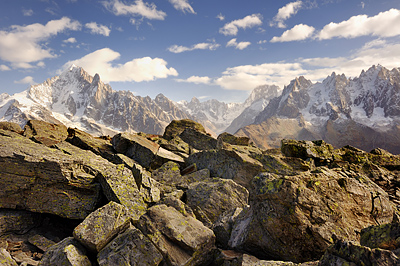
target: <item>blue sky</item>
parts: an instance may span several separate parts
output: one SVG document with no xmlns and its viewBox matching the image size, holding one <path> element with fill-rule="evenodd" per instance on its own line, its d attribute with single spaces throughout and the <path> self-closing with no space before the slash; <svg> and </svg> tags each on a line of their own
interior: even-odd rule
<svg viewBox="0 0 400 266">
<path fill-rule="evenodd" d="M 400 0 L 307 0 L 287 1 L 265 0 L 60 0 L 3 0 L 0 6 L 0 93 L 6 92 L 12 94 L 25 90 L 31 84 L 40 83 L 56 75 L 72 64 L 81 66 L 92 75 L 99 73 L 102 80 L 108 83 L 116 90 L 129 90 L 138 95 L 154 97 L 160 92 L 174 101 L 189 100 L 194 96 L 202 100 L 214 98 L 226 102 L 243 102 L 254 87 L 265 84 L 287 85 L 291 79 L 302 75 L 313 81 L 320 81 L 333 72 L 356 76 L 374 64 L 380 64 L 388 68 L 400 67 Z"/>
</svg>

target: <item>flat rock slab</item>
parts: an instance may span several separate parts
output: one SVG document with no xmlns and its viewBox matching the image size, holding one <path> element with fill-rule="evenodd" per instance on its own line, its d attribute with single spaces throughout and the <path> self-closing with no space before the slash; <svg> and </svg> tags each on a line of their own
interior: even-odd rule
<svg viewBox="0 0 400 266">
<path fill-rule="evenodd" d="M 118 265 L 159 265 L 163 259 L 162 255 L 150 240 L 137 229 L 134 226 L 130 225 L 130 227 L 120 234 L 101 250 L 97 255 L 99 266 Z"/>
<path fill-rule="evenodd" d="M 73 234 L 75 238 L 91 251 L 98 252 L 113 238 L 120 232 L 127 228 L 130 222 L 129 210 L 123 205 L 113 202 L 109 202 L 109 203 L 93 212 L 80 224 L 74 229 Z"/>
<path fill-rule="evenodd" d="M 7 250 L 3 248 L 0 248 L 0 264 L 3 266 L 18 266 L 18 265 L 14 259 L 11 256 L 9 252 L 7 252 Z"/>
</svg>

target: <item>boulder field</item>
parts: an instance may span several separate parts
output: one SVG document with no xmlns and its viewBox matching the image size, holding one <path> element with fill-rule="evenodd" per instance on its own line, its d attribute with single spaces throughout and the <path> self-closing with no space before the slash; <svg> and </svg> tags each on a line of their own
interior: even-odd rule
<svg viewBox="0 0 400 266">
<path fill-rule="evenodd" d="M 46 122 L 32 120 L 23 128 L 8 122 L 0 122 L 0 265 L 180 265 L 242 266 L 259 265 L 400 265 L 400 157 L 378 148 L 368 152 L 349 146 L 336 149 L 323 141 L 308 141 L 282 140 L 280 149 L 260 150 L 245 137 L 239 137 L 226 133 L 214 138 L 207 133 L 202 125 L 190 120 L 177 120 L 168 125 L 163 136 L 125 132 L 110 136 L 95 137 L 80 130 Z"/>
</svg>

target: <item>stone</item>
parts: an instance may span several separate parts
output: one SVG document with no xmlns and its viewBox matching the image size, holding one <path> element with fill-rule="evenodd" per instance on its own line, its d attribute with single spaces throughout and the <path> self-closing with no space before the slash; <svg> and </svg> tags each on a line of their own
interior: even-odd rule
<svg viewBox="0 0 400 266">
<path fill-rule="evenodd" d="M 216 149 L 217 147 L 217 140 L 209 135 L 200 131 L 198 131 L 192 128 L 186 128 L 179 136 L 183 141 L 189 144 L 189 146 L 197 150 L 205 150 Z"/>
<path fill-rule="evenodd" d="M 359 241 L 359 232 L 365 227 L 379 223 L 387 223 L 391 221 L 393 216 L 393 210 L 387 194 L 367 177 L 357 172 L 347 171 L 338 173 L 331 169 L 320 167 L 318 172 L 304 174 L 296 176 L 281 176 L 269 173 L 261 174 L 253 178 L 250 200 L 251 208 L 245 211 L 238 217 L 233 229 L 229 243 L 231 248 L 248 252 L 261 259 L 268 258 L 279 260 L 289 260 L 295 262 L 305 262 L 319 259 L 328 247 L 337 239 Z"/>
<path fill-rule="evenodd" d="M 185 216 L 190 216 L 194 218 L 196 218 L 196 217 L 192 209 L 186 204 L 178 198 L 172 195 L 167 195 L 169 196 L 165 196 L 160 202 L 160 204 L 164 204 L 170 207 L 172 207 Z"/>
<path fill-rule="evenodd" d="M 288 157 L 294 157 L 298 158 L 305 159 L 311 158 L 315 160 L 317 165 L 324 165 L 330 162 L 334 159 L 334 149 L 332 145 L 328 144 L 322 140 L 310 141 L 302 141 L 282 139 L 281 144 L 281 150 L 284 155 Z"/>
<path fill-rule="evenodd" d="M 400 249 L 400 223 L 396 222 L 397 223 L 392 223 L 376 226 L 372 226 L 365 228 L 361 230 L 360 244 L 373 249 L 376 248 L 391 250 Z"/>
<path fill-rule="evenodd" d="M 215 178 L 206 180 L 190 184 L 186 193 L 187 197 L 187 203 L 191 208 L 200 207 L 212 223 L 216 222 L 219 216 L 226 211 L 236 208 L 242 208 L 248 205 L 248 201 L 249 193 L 247 189 L 233 181 L 234 180 Z"/>
<path fill-rule="evenodd" d="M 120 234 L 99 252 L 97 256 L 99 265 L 101 266 L 116 265 L 159 265 L 163 259 L 162 255 L 150 240 L 137 229 L 134 226 L 130 225 L 130 227 Z"/>
<path fill-rule="evenodd" d="M 213 224 L 211 229 L 212 229 L 216 237 L 216 245 L 221 248 L 227 249 L 228 247 L 228 243 L 231 236 L 232 230 L 237 218 L 243 210 L 243 208 L 237 208 L 231 209 L 227 211 L 226 211 L 218 217 L 217 221 Z"/>
<path fill-rule="evenodd" d="M 165 129 L 163 136 L 164 139 L 169 140 L 173 139 L 174 137 L 178 136 L 187 128 L 191 128 L 197 131 L 204 133 L 206 133 L 206 132 L 204 128 L 201 124 L 189 119 L 185 119 L 181 120 L 173 120 Z"/>
<path fill-rule="evenodd" d="M 212 177 L 218 177 L 226 179 L 232 179 L 237 183 L 247 188 L 248 188 L 251 181 L 254 176 L 263 171 L 263 167 L 262 163 L 252 158 L 245 154 L 231 150 L 222 149 L 218 150 L 211 150 L 203 151 L 190 155 L 186 161 L 189 165 L 195 163 L 199 169 L 209 169 Z"/>
<path fill-rule="evenodd" d="M 0 123 L 0 129 L 11 131 L 18 133 L 24 132 L 23 131 L 20 125 L 16 123 L 12 122 L 2 121 Z"/>
<path fill-rule="evenodd" d="M 41 235 L 36 234 L 28 238 L 28 242 L 33 245 L 37 247 L 43 251 L 46 252 L 49 248 L 55 244 L 57 243 Z"/>
<path fill-rule="evenodd" d="M 188 144 L 182 140 L 179 136 L 177 136 L 172 139 L 168 141 L 168 140 L 161 138 L 158 140 L 158 144 L 162 147 L 170 151 L 180 153 L 187 154 L 191 153 L 190 152 L 189 144 Z"/>
<path fill-rule="evenodd" d="M 318 264 L 322 266 L 357 265 L 363 265 L 370 266 L 377 265 L 396 266 L 400 264 L 400 259 L 392 252 L 387 250 L 379 249 L 373 249 L 355 244 L 356 243 L 345 241 L 337 241 L 336 243 L 330 246 L 320 260 L 320 264 Z"/>
<path fill-rule="evenodd" d="M 83 150 L 66 142 L 62 142 L 55 145 L 56 148 L 64 152 L 72 155 L 76 158 L 80 158 L 81 164 L 87 166 L 83 168 L 87 169 L 90 174 L 95 175 L 97 181 L 101 183 L 102 191 L 109 201 L 113 201 L 121 204 L 128 208 L 131 213 L 132 219 L 138 219 L 142 214 L 146 212 L 147 205 L 144 201 L 143 196 L 138 189 L 136 182 L 131 169 L 124 164 L 120 164 L 116 165 L 111 163 L 103 158 L 92 153 L 92 152 Z"/>
<path fill-rule="evenodd" d="M 30 230 L 34 228 L 39 226 L 42 220 L 42 216 L 40 214 L 22 210 L 0 209 L 0 235 L 10 232 L 21 234 L 24 234 Z"/>
<path fill-rule="evenodd" d="M 164 185 L 166 185 L 176 187 L 180 185 L 183 182 L 182 177 L 180 173 L 180 168 L 178 164 L 174 162 L 171 161 L 164 164 L 159 168 L 153 171 L 151 175 L 153 179 L 154 179 Z"/>
<path fill-rule="evenodd" d="M 229 144 L 234 145 L 245 146 L 249 146 L 250 144 L 250 139 L 247 137 L 241 137 L 235 136 L 226 132 L 224 132 L 219 135 L 217 139 Z"/>
<path fill-rule="evenodd" d="M 12 258 L 9 252 L 3 248 L 0 248 L 0 264 L 3 266 L 18 266 L 17 262 Z"/>
<path fill-rule="evenodd" d="M 147 236 L 162 254 L 168 265 L 205 265 L 211 262 L 213 258 L 213 254 L 215 239 L 214 233 L 199 221 L 190 216 L 186 216 L 182 214 L 174 208 L 162 204 L 151 207 L 145 215 L 141 216 L 136 226 L 143 234 Z"/>
<path fill-rule="evenodd" d="M 130 167 L 135 180 L 140 192 L 140 194 L 144 201 L 145 202 L 149 204 L 152 203 L 156 203 L 160 201 L 161 197 L 161 192 L 160 190 L 163 186 L 151 177 L 151 173 L 138 164 L 137 163 L 133 163 Z"/>
<path fill-rule="evenodd" d="M 94 210 L 100 199 L 100 185 L 95 182 L 95 170 L 89 166 L 94 165 L 97 157 L 92 153 L 87 160 L 87 164 L 83 164 L 84 158 L 79 158 L 67 153 L 41 145 L 13 132 L 0 130 L 0 182 L 2 186 L 0 193 L 0 208 L 20 209 L 43 213 L 50 213 L 58 215 L 62 217 L 74 219 L 83 219 Z"/>
<path fill-rule="evenodd" d="M 42 259 L 39 264 L 39 266 L 58 265 L 84 266 L 90 266 L 92 265 L 86 253 L 85 249 L 81 246 L 79 242 L 72 237 L 69 237 L 54 245 L 45 252 Z"/>
<path fill-rule="evenodd" d="M 62 124 L 57 124 L 49 123 L 44 121 L 36 120 L 29 120 L 25 126 L 23 135 L 27 137 L 27 138 L 31 138 L 35 141 L 43 144 L 47 146 L 50 146 L 64 140 L 68 137 L 67 127 Z"/>
<path fill-rule="evenodd" d="M 74 229 L 73 234 L 74 238 L 77 240 L 89 250 L 94 252 L 98 252 L 105 246 L 119 233 L 127 228 L 130 222 L 130 213 L 128 209 L 122 205 L 111 201 L 106 205 L 93 212 L 81 223 Z"/>
</svg>

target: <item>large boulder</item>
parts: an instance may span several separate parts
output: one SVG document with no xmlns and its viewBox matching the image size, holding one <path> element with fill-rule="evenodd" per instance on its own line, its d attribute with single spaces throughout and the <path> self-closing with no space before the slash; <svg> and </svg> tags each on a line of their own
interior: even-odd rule
<svg viewBox="0 0 400 266">
<path fill-rule="evenodd" d="M 86 253 L 86 250 L 81 246 L 79 242 L 72 237 L 69 237 L 58 243 L 54 245 L 45 252 L 43 257 L 38 266 L 59 265 L 82 266 L 90 266 L 92 265 Z"/>
<path fill-rule="evenodd" d="M 169 140 L 173 139 L 174 137 L 178 136 L 187 128 L 191 128 L 197 131 L 204 133 L 206 133 L 205 129 L 204 128 L 201 124 L 196 122 L 189 119 L 184 119 L 182 120 L 173 120 L 165 129 L 163 136 L 164 139 Z"/>
<path fill-rule="evenodd" d="M 221 149 L 217 150 L 208 150 L 192 154 L 187 160 L 187 164 L 196 164 L 198 169 L 209 169 L 212 177 L 219 177 L 227 179 L 231 179 L 243 186 L 248 188 L 251 181 L 254 176 L 263 171 L 263 167 L 262 163 L 252 158 L 248 155 L 232 150 Z"/>
<path fill-rule="evenodd" d="M 108 204 L 98 209 L 92 213 L 81 223 L 75 228 L 73 234 L 75 239 L 82 243 L 87 249 L 94 252 L 98 252 L 105 246 L 119 233 L 127 228 L 130 223 L 130 214 L 128 209 L 123 205 L 113 202 L 109 202 Z"/>
<path fill-rule="evenodd" d="M 199 221 L 190 216 L 185 216 L 174 208 L 161 204 L 149 208 L 147 213 L 140 218 L 137 226 L 154 244 L 162 254 L 168 265 L 200 265 L 212 262 L 215 238 L 213 231 L 206 227 Z"/>
<path fill-rule="evenodd" d="M 229 133 L 225 132 L 224 132 L 220 134 L 217 139 L 224 142 L 232 145 L 245 146 L 249 146 L 250 144 L 250 139 L 247 137 L 241 137 L 235 136 Z"/>
<path fill-rule="evenodd" d="M 12 122 L 2 121 L 0 123 L 0 129 L 11 131 L 18 133 L 22 132 L 23 131 L 20 125 L 16 123 Z"/>
<path fill-rule="evenodd" d="M 83 158 L 74 157 L 59 150 L 49 148 L 34 142 L 18 134 L 8 131 L 0 130 L 0 182 L 2 186 L 0 193 L 0 208 L 21 209 L 44 213 L 51 213 L 63 217 L 75 219 L 83 219 L 95 209 L 100 199 L 100 185 L 95 182 L 95 170 L 88 165 L 83 163 Z M 96 155 L 92 154 L 89 159 L 96 162 Z"/>
<path fill-rule="evenodd" d="M 61 141 L 63 141 L 67 138 L 68 134 L 66 125 L 60 124 L 54 124 L 39 120 L 29 120 L 24 128 L 24 136 L 31 138 L 35 141 L 46 145 L 50 146 Z"/>
<path fill-rule="evenodd" d="M 322 167 L 317 171 L 296 176 L 280 176 L 268 173 L 261 174 L 253 178 L 250 203 L 251 208 L 243 213 L 234 226 L 229 243 L 230 247 L 250 252 L 260 258 L 269 258 L 299 262 L 309 261 L 318 259 L 335 239 L 359 241 L 359 232 L 365 227 L 379 223 L 390 223 L 394 214 L 387 194 L 367 177 L 361 174 L 349 170 L 337 172 L 333 170 Z"/>
<path fill-rule="evenodd" d="M 183 141 L 189 144 L 189 146 L 197 150 L 205 150 L 216 149 L 217 147 L 217 140 L 209 135 L 200 131 L 196 130 L 192 128 L 186 128 L 179 136 Z"/>
<path fill-rule="evenodd" d="M 396 266 L 400 265 L 400 261 L 399 257 L 392 252 L 387 250 L 379 249 L 373 249 L 363 246 L 361 246 L 355 243 L 346 241 L 337 241 L 335 244 L 330 246 L 325 253 L 321 259 L 319 265 L 322 266 L 335 266 L 348 265 L 352 266 L 361 265 L 371 266 L 378 265 L 392 266 Z"/>
<path fill-rule="evenodd" d="M 302 141 L 282 139 L 281 144 L 281 150 L 284 155 L 288 157 L 293 157 L 300 158 L 305 160 L 311 158 L 315 160 L 317 165 L 321 164 L 325 164 L 331 162 L 335 158 L 334 149 L 332 145 L 328 144 L 322 140 L 310 141 Z"/>
<path fill-rule="evenodd" d="M 400 223 L 396 222 L 396 223 L 385 224 L 377 226 L 371 226 L 367 228 L 364 228 L 361 232 L 360 244 L 367 247 L 372 248 L 377 248 L 389 250 L 395 250 L 400 248 Z"/>
<path fill-rule="evenodd" d="M 214 178 L 190 184 L 186 193 L 187 197 L 187 203 L 192 209 L 199 208 L 205 213 L 208 219 L 213 223 L 215 223 L 220 215 L 226 211 L 236 208 L 242 208 L 247 206 L 249 193 L 248 193 L 247 189 L 233 181 L 233 180 L 217 178 Z"/>
<path fill-rule="evenodd" d="M 97 258 L 100 266 L 119 265 L 160 265 L 163 259 L 162 254 L 157 249 L 152 242 L 137 229 L 131 225 L 124 232 L 120 234 L 99 252 Z"/>
</svg>

